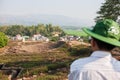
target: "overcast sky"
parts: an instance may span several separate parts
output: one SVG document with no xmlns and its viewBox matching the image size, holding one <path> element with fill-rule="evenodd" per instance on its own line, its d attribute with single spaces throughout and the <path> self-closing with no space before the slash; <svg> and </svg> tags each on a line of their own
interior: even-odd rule
<svg viewBox="0 0 120 80">
<path fill-rule="evenodd" d="M 104 3 L 105 0 L 0 0 L 0 14 L 4 14 L 17 15 L 21 15 L 38 14 L 49 14 L 62 15 L 71 17 L 76 18 L 83 19 L 87 21 L 89 20 L 89 23 L 93 23 L 93 21 L 96 16 L 96 12 L 99 11 L 100 7 L 101 7 L 102 3 Z"/>
</svg>

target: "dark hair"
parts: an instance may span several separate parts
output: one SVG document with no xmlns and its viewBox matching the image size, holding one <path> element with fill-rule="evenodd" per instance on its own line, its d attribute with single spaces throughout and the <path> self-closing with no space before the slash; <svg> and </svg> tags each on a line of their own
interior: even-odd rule
<svg viewBox="0 0 120 80">
<path fill-rule="evenodd" d="M 95 38 L 93 38 L 96 42 L 99 48 L 102 49 L 109 51 L 116 47 L 116 46 L 106 43 Z"/>
</svg>

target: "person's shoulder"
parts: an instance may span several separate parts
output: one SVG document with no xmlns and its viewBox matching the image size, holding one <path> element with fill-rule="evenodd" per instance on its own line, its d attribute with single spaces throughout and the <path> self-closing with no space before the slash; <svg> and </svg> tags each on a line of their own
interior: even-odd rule
<svg viewBox="0 0 120 80">
<path fill-rule="evenodd" d="M 80 58 L 74 61 L 73 61 L 71 65 L 75 65 L 82 64 L 80 65 L 88 63 L 93 61 L 91 57 L 87 57 L 83 58 Z"/>
<path fill-rule="evenodd" d="M 113 59 L 113 62 L 112 62 L 115 69 L 116 69 L 120 71 L 120 61 L 119 61 L 115 59 Z"/>
<path fill-rule="evenodd" d="M 95 66 L 92 64 L 96 64 L 96 58 L 94 58 L 90 56 L 89 57 L 81 58 L 74 61 L 72 63 L 70 66 L 70 69 L 75 70 L 80 69 L 84 67 L 89 67 L 91 64 L 91 66 Z M 91 68 L 93 67 L 90 67 L 90 69 Z"/>
<path fill-rule="evenodd" d="M 84 58 L 80 58 L 74 61 L 73 61 L 71 65 L 80 63 L 87 60 L 88 57 Z"/>
<path fill-rule="evenodd" d="M 90 57 L 85 57 L 87 58 L 81 58 L 74 61 L 72 63 L 70 66 L 71 69 L 74 70 L 82 68 L 84 65 L 88 63 L 90 59 L 88 58 Z"/>
</svg>

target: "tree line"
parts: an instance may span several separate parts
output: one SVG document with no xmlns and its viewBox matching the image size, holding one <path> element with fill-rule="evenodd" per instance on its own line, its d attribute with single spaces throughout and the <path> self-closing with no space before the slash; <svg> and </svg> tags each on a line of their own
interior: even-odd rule
<svg viewBox="0 0 120 80">
<path fill-rule="evenodd" d="M 22 35 L 23 36 L 33 36 L 35 34 L 40 34 L 44 36 L 48 37 L 52 36 L 53 32 L 55 32 L 60 33 L 60 37 L 61 36 L 65 35 L 64 31 L 59 27 L 61 26 L 54 26 L 51 24 L 45 24 L 47 25 L 43 24 L 40 24 L 36 25 L 28 26 L 18 25 L 14 25 L 4 26 L 0 26 L 0 32 L 6 33 L 5 34 L 10 36 L 14 36 L 18 34 Z"/>
<path fill-rule="evenodd" d="M 101 4 L 103 5 L 101 6 L 99 11 L 97 11 L 98 16 L 94 19 L 97 21 L 103 19 L 107 19 L 105 18 L 110 19 L 111 19 L 115 21 L 117 20 L 120 15 L 120 0 L 105 0 L 105 2 Z"/>
</svg>

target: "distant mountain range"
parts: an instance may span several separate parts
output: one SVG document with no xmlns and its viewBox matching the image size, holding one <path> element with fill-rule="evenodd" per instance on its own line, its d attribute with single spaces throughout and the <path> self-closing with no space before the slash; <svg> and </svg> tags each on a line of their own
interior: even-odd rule
<svg viewBox="0 0 120 80">
<path fill-rule="evenodd" d="M 16 24 L 21 25 L 30 25 L 45 24 L 50 24 L 62 26 L 76 26 L 81 27 L 79 26 L 87 25 L 86 21 L 78 19 L 65 16 L 61 15 L 45 15 L 39 14 L 41 15 L 20 15 L 22 16 L 18 15 L 20 16 L 12 15 L 0 15 L 0 25 L 12 25 Z"/>
</svg>

